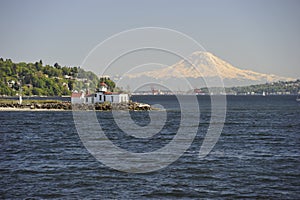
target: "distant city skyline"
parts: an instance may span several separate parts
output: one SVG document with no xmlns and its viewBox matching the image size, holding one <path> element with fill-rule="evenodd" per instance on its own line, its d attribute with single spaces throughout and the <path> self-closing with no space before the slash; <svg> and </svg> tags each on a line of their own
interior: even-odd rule
<svg viewBox="0 0 300 200">
<path fill-rule="evenodd" d="M 63 66 L 80 66 L 87 54 L 97 45 L 109 37 L 122 31 L 135 28 L 149 26 L 169 28 L 182 32 L 190 36 L 200 43 L 205 49 L 235 66 L 242 69 L 248 69 L 262 73 L 266 73 L 295 78 L 300 78 L 300 21 L 300 1 L 294 0 L 265 0 L 241 1 L 235 0 L 213 1 L 181 1 L 177 0 L 171 1 L 161 1 L 155 0 L 142 2 L 137 0 L 119 1 L 95 1 L 91 0 L 83 1 L 62 0 L 46 1 L 30 0 L 26 1 L 12 0 L 0 0 L 0 20 L 1 24 L 0 43 L 0 57 L 9 58 L 16 62 L 35 62 L 41 59 L 43 63 L 52 65 L 56 62 Z"/>
</svg>

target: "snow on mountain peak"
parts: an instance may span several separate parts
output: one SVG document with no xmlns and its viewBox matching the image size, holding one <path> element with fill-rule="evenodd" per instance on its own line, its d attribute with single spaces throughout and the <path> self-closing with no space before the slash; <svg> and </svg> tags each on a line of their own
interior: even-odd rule
<svg viewBox="0 0 300 200">
<path fill-rule="evenodd" d="M 133 74 L 127 74 L 128 78 L 135 78 L 144 76 L 157 79 L 178 78 L 206 78 L 221 77 L 222 79 L 242 81 L 250 81 L 267 82 L 271 82 L 281 80 L 290 80 L 292 79 L 269 74 L 264 74 L 256 72 L 249 70 L 243 70 L 233 66 L 227 62 L 221 59 L 209 52 L 201 51 L 196 51 L 191 54 L 186 60 L 182 60 L 170 66 L 161 69 L 149 71 Z"/>
</svg>

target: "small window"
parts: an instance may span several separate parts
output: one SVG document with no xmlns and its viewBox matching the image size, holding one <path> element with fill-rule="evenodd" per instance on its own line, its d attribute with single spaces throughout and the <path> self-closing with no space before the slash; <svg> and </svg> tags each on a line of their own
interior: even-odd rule
<svg viewBox="0 0 300 200">
<path fill-rule="evenodd" d="M 102 99 L 102 95 L 99 95 L 99 101 L 103 100 Z"/>
<path fill-rule="evenodd" d="M 113 96 L 111 96 L 111 102 L 115 101 L 114 100 Z"/>
<path fill-rule="evenodd" d="M 97 97 L 97 94 L 95 94 L 95 97 Z"/>
</svg>

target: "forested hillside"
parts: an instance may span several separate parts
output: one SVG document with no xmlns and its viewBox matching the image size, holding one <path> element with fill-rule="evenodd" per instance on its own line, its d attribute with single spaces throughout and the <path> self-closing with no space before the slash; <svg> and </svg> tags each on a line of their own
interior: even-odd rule
<svg viewBox="0 0 300 200">
<path fill-rule="evenodd" d="M 0 96 L 12 96 L 17 95 L 22 90 L 22 95 L 31 96 L 31 95 L 46 96 L 53 96 L 70 95 L 73 90 L 79 90 L 88 87 L 92 89 L 96 87 L 99 82 L 98 76 L 91 72 L 87 72 L 82 69 L 78 67 L 73 67 L 61 66 L 57 63 L 54 64 L 54 66 L 47 65 L 43 65 L 42 59 L 38 62 L 32 63 L 24 63 L 26 62 L 14 63 L 13 60 L 0 58 Z"/>
<path fill-rule="evenodd" d="M 248 95 L 295 95 L 299 94 L 300 90 L 300 79 L 293 81 L 281 81 L 269 83 L 255 85 L 231 87 L 225 88 L 226 94 Z M 203 88 L 199 89 L 200 93 L 208 94 L 209 92 L 208 88 Z M 210 91 L 211 92 L 218 94 L 219 93 L 217 92 L 222 90 L 219 88 L 211 88 Z"/>
<path fill-rule="evenodd" d="M 263 93 L 271 95 L 287 95 L 292 94 L 297 95 L 300 90 L 300 79 L 293 81 L 281 81 L 270 83 L 254 85 L 238 87 L 225 88 L 227 93 L 242 94 L 263 94 Z"/>
</svg>

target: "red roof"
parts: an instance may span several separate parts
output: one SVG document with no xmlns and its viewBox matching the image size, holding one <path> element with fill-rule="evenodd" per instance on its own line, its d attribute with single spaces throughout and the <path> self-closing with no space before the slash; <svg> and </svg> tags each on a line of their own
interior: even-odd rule
<svg viewBox="0 0 300 200">
<path fill-rule="evenodd" d="M 73 98 L 80 98 L 82 94 L 83 93 L 72 93 L 71 96 Z"/>
<path fill-rule="evenodd" d="M 113 95 L 111 94 L 115 95 L 122 94 L 121 92 L 105 92 L 104 94 L 109 95 Z"/>
</svg>

